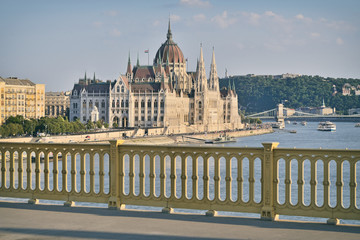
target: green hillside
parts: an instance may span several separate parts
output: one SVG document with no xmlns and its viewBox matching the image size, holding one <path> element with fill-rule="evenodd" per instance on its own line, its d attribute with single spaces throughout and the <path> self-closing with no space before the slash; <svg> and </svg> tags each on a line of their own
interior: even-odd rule
<svg viewBox="0 0 360 240">
<path fill-rule="evenodd" d="M 234 82 L 239 101 L 239 106 L 248 113 L 260 112 L 274 108 L 279 103 L 283 100 L 287 100 L 284 107 L 294 108 L 303 107 L 316 107 L 321 106 L 324 98 L 325 106 L 335 107 L 337 112 L 341 114 L 347 114 L 348 108 L 360 108 L 360 96 L 345 96 L 341 95 L 343 84 L 348 83 L 355 87 L 360 84 L 360 79 L 330 78 L 326 78 L 318 76 L 304 76 L 293 78 L 281 78 L 275 79 L 269 76 L 232 76 L 232 77 L 220 79 L 220 88 L 228 87 L 230 80 L 231 84 Z M 333 85 L 335 85 L 338 93 L 333 96 Z"/>
</svg>

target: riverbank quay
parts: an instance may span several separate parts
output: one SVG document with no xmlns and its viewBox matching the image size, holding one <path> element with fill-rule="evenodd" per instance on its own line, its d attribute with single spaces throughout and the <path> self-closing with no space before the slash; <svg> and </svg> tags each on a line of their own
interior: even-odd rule
<svg viewBox="0 0 360 240">
<path fill-rule="evenodd" d="M 266 221 L 250 218 L 221 216 L 211 217 L 197 214 L 183 214 L 179 213 L 169 214 L 151 211 L 125 210 L 110 210 L 105 208 L 87 207 L 66 207 L 54 205 L 39 204 L 35 205 L 16 202 L 0 202 L 0 239 L 171 239 L 275 239 L 325 239 L 329 240 L 348 239 L 360 239 L 360 227 L 348 225 L 329 225 L 321 223 L 278 221 Z"/>
<path fill-rule="evenodd" d="M 158 135 L 147 135 L 143 134 L 139 135 L 139 130 L 118 130 L 120 131 L 106 132 L 100 132 L 72 135 L 62 135 L 43 137 L 28 137 L 10 138 L 0 139 L 0 142 L 29 143 L 99 143 L 106 143 L 111 140 L 124 140 L 124 144 L 166 145 L 171 144 L 175 144 L 181 142 L 195 142 L 189 138 L 183 138 L 183 136 L 188 136 L 193 138 L 206 139 L 213 139 L 219 137 L 219 135 L 225 133 L 222 131 L 220 132 L 204 133 L 176 134 Z M 224 132 L 231 137 L 241 137 L 265 134 L 273 132 L 272 128 L 257 128 L 255 129 L 249 129 L 229 131 Z"/>
</svg>

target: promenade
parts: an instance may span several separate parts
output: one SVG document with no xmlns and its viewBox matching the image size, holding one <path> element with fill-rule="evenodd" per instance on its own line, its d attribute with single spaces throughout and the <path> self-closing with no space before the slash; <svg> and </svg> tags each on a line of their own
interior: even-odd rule
<svg viewBox="0 0 360 240">
<path fill-rule="evenodd" d="M 84 207 L 65 207 L 58 205 L 46 205 L 42 204 L 34 205 L 16 202 L 0 202 L 0 239 L 10 240 L 15 239 L 171 239 L 278 239 L 318 239 L 335 240 L 356 239 L 360 239 L 360 227 L 356 226 L 336 225 L 328 225 L 321 223 L 273 221 L 263 221 L 258 219 L 220 216 L 214 217 L 208 217 L 203 215 L 187 214 L 166 214 L 158 212 L 127 210 L 110 210 L 106 208 Z"/>
</svg>

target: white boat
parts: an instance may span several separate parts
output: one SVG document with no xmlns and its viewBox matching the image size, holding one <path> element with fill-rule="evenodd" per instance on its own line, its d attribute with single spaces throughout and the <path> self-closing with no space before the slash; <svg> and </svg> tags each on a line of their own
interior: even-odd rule
<svg viewBox="0 0 360 240">
<path fill-rule="evenodd" d="M 317 130 L 322 131 L 336 131 L 336 125 L 333 123 L 329 121 L 325 121 L 327 122 L 320 122 L 318 126 Z"/>
<path fill-rule="evenodd" d="M 286 122 L 286 124 L 290 124 L 291 123 L 288 119 Z"/>
<path fill-rule="evenodd" d="M 301 125 L 306 126 L 307 124 L 307 122 L 306 121 L 302 121 L 301 124 Z"/>
<path fill-rule="evenodd" d="M 356 123 L 355 126 L 356 127 L 360 127 L 360 123 Z"/>
<path fill-rule="evenodd" d="M 215 139 L 211 140 L 207 140 L 206 139 L 205 144 L 218 144 L 225 143 L 236 142 L 236 139 L 232 137 L 227 136 L 225 135 L 226 136 L 221 136 Z"/>
</svg>

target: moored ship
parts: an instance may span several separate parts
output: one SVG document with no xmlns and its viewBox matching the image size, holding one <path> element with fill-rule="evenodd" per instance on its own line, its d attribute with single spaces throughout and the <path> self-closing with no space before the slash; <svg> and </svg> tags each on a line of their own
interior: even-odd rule
<svg viewBox="0 0 360 240">
<path fill-rule="evenodd" d="M 322 131 L 336 131 L 336 125 L 333 123 L 329 121 L 325 121 L 327 122 L 320 122 L 318 126 L 317 130 Z"/>
</svg>

